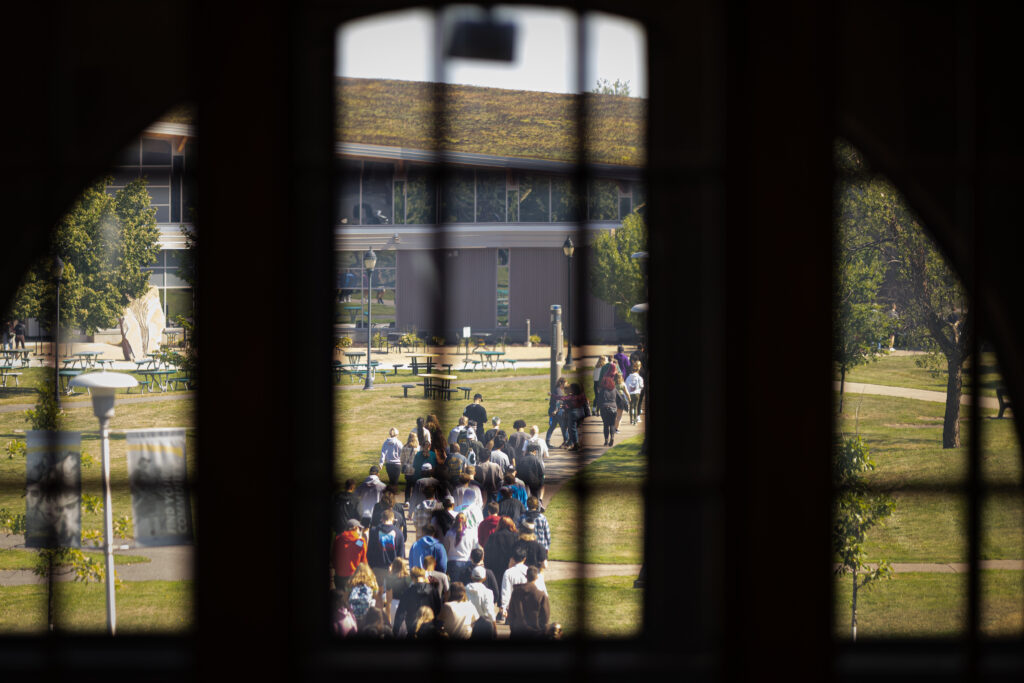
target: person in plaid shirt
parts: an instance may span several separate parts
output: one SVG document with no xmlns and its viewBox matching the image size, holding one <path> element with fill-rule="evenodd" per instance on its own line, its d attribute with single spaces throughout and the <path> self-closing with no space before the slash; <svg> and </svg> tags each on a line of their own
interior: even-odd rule
<svg viewBox="0 0 1024 683">
<path fill-rule="evenodd" d="M 527 510 L 518 521 L 518 525 L 521 531 L 524 524 L 528 522 L 533 523 L 535 527 L 534 532 L 537 541 L 543 545 L 545 549 L 550 549 L 550 529 L 548 521 L 540 509 L 540 500 L 535 496 L 530 496 L 527 500 Z"/>
</svg>

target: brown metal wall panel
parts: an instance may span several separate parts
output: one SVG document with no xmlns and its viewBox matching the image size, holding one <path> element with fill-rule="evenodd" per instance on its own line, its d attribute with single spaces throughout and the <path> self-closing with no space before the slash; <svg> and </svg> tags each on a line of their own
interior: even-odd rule
<svg viewBox="0 0 1024 683">
<path fill-rule="evenodd" d="M 491 331 L 496 325 L 496 250 L 492 248 L 484 249 L 458 249 L 458 256 L 447 256 L 444 261 L 445 300 L 448 306 L 447 313 L 450 336 L 468 325 L 475 331 Z M 454 342 L 454 335 L 450 341 Z"/>
<path fill-rule="evenodd" d="M 400 330 L 411 330 L 414 326 L 417 330 L 434 333 L 430 323 L 432 319 L 432 304 L 434 293 L 438 280 L 432 251 L 426 250 L 402 250 L 398 254 L 396 321 L 396 327 Z"/>
<path fill-rule="evenodd" d="M 510 327 L 513 340 L 522 342 L 525 338 L 525 319 L 531 318 L 531 333 L 540 335 L 544 343 L 549 343 L 550 329 L 550 305 L 560 304 L 566 313 L 567 259 L 560 248 L 518 248 L 511 250 L 510 295 Z M 616 315 L 612 306 L 588 294 L 586 298 L 589 331 L 585 334 L 580 330 L 574 332 L 574 344 L 588 342 L 616 342 Z"/>
</svg>

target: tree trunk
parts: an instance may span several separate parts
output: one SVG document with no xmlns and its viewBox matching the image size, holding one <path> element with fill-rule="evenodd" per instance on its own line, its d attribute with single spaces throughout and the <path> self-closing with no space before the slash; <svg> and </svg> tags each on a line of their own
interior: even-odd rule
<svg viewBox="0 0 1024 683">
<path fill-rule="evenodd" d="M 843 403 L 844 393 L 845 379 L 846 367 L 844 364 L 841 368 L 840 397 L 839 395 L 839 414 L 841 415 L 843 411 Z"/>
<path fill-rule="evenodd" d="M 961 444 L 959 420 L 960 412 L 960 404 L 962 393 L 962 354 L 957 354 L 953 356 L 947 356 L 947 368 L 948 376 L 946 401 L 943 428 L 943 448 L 959 448 Z"/>
<path fill-rule="evenodd" d="M 853 570 L 852 575 L 852 604 L 851 619 L 852 639 L 855 643 L 857 636 L 857 593 L 858 589 L 857 572 Z"/>
</svg>

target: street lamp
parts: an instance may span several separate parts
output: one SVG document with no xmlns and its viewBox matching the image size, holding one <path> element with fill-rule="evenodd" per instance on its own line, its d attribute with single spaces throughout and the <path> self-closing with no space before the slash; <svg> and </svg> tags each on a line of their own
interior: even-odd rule
<svg viewBox="0 0 1024 683">
<path fill-rule="evenodd" d="M 368 390 L 373 388 L 371 373 L 371 369 L 372 299 L 372 276 L 377 260 L 377 258 L 371 247 L 368 251 L 364 252 L 363 259 L 363 264 L 368 276 L 367 283 L 367 359 L 365 381 L 363 389 Z"/>
<path fill-rule="evenodd" d="M 574 244 L 570 236 L 566 238 L 562 246 L 563 253 L 566 255 L 568 262 L 568 301 L 566 309 L 566 319 L 568 346 L 566 359 L 564 367 L 565 370 L 572 370 L 572 311 L 571 307 L 572 299 L 572 260 L 574 249 Z"/>
<path fill-rule="evenodd" d="M 77 376 L 71 379 L 69 387 L 87 387 L 91 395 L 94 412 L 100 424 L 103 490 L 104 500 L 104 541 L 107 607 L 107 627 L 109 635 L 116 635 L 116 615 L 114 583 L 112 508 L 110 478 L 109 425 L 114 413 L 115 394 L 117 389 L 134 387 L 138 384 L 137 380 L 129 374 L 102 371 Z"/>
<path fill-rule="evenodd" d="M 63 282 L 62 276 L 64 269 L 64 263 L 59 255 L 54 255 L 52 270 L 56 280 L 56 301 L 54 325 L 55 334 L 54 337 L 54 395 L 56 400 L 59 401 L 59 336 L 60 324 L 59 320 L 60 308 L 60 288 Z"/>
</svg>

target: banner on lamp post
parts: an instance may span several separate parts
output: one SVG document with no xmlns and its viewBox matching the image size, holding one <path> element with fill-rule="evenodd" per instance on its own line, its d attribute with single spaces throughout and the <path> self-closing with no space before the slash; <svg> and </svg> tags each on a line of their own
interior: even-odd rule
<svg viewBox="0 0 1024 683">
<path fill-rule="evenodd" d="M 35 430 L 26 432 L 26 520 L 25 545 L 32 548 L 81 547 L 81 432 L 52 432 Z"/>
<path fill-rule="evenodd" d="M 192 543 L 191 500 L 188 492 L 185 450 L 185 428 L 163 428 L 158 429 L 130 430 L 126 432 L 128 448 L 127 460 L 132 500 L 136 545 L 143 546 L 187 545 Z"/>
</svg>

